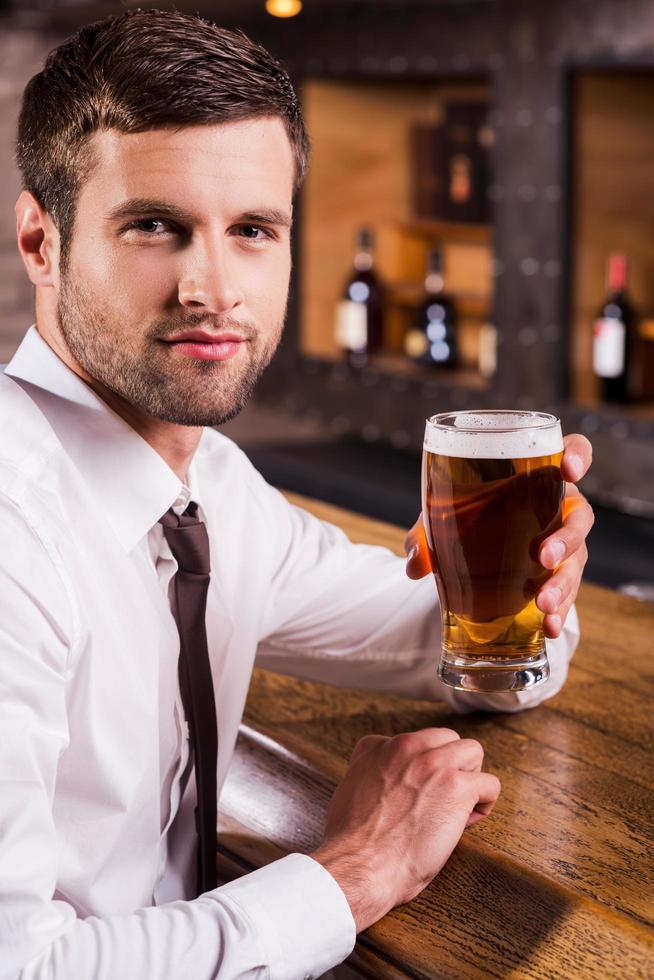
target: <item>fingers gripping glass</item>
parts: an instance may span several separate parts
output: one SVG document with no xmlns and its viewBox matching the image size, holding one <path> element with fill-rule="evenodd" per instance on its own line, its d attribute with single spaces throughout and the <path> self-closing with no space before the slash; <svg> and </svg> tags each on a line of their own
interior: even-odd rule
<svg viewBox="0 0 654 980">
<path fill-rule="evenodd" d="M 562 524 L 563 481 L 560 468 L 564 448 L 560 423 L 554 416 L 534 412 L 486 410 L 435 415 L 426 422 L 422 470 L 423 519 L 441 604 L 442 622 L 442 655 L 438 673 L 443 682 L 459 689 L 490 692 L 519 691 L 545 681 L 549 675 L 543 628 L 544 615 L 535 604 L 536 593 L 552 572 L 539 565 L 538 554 L 542 542 Z"/>
</svg>

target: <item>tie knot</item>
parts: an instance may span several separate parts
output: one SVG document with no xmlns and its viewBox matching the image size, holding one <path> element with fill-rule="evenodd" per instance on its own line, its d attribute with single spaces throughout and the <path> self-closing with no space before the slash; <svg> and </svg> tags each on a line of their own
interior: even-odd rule
<svg viewBox="0 0 654 980">
<path fill-rule="evenodd" d="M 210 570 L 210 556 L 208 536 L 205 523 L 197 517 L 198 504 L 191 501 L 182 515 L 177 515 L 171 507 L 159 520 L 162 525 L 164 535 L 181 570 L 192 573 L 209 575 Z"/>
</svg>

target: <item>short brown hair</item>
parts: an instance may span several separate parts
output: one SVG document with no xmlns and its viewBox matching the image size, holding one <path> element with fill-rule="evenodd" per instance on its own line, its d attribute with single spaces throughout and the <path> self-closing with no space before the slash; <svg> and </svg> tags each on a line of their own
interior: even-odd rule
<svg viewBox="0 0 654 980">
<path fill-rule="evenodd" d="M 265 48 L 249 39 L 243 32 L 223 29 L 198 16 L 150 9 L 131 11 L 87 25 L 49 54 L 44 67 L 25 87 L 18 126 L 17 159 L 24 185 L 50 214 L 60 233 L 62 256 L 66 256 L 72 234 L 78 193 L 94 164 L 87 144 L 95 131 L 107 128 L 131 134 L 157 128 L 226 122 L 265 116 L 279 116 L 283 120 L 295 155 L 295 191 L 300 187 L 308 165 L 309 143 L 298 101 L 286 70 Z"/>
</svg>

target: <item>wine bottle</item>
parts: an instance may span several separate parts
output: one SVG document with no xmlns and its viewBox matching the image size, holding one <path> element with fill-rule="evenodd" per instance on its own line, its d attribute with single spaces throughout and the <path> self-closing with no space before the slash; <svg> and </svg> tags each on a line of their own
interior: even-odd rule
<svg viewBox="0 0 654 980">
<path fill-rule="evenodd" d="M 633 368 L 632 359 L 635 349 L 636 313 L 626 294 L 627 284 L 627 259 L 623 253 L 614 253 L 609 256 L 608 269 L 608 295 L 594 322 L 593 339 L 593 370 L 600 382 L 600 396 L 603 401 L 613 403 L 627 403 L 633 398 Z"/>
<path fill-rule="evenodd" d="M 368 228 L 360 228 L 356 236 L 356 247 L 352 272 L 345 286 L 343 296 L 337 307 L 336 313 L 335 336 L 338 345 L 352 366 L 363 367 L 368 363 L 370 355 L 381 349 L 383 338 L 383 286 L 374 268 L 373 246 L 374 240 L 372 231 Z"/>
<path fill-rule="evenodd" d="M 434 248 L 429 251 L 425 281 L 425 297 L 416 310 L 413 326 L 407 331 L 404 341 L 405 354 L 413 361 L 430 366 L 453 367 L 457 365 L 457 314 L 455 302 L 444 290 L 442 251 L 438 248 Z"/>
</svg>

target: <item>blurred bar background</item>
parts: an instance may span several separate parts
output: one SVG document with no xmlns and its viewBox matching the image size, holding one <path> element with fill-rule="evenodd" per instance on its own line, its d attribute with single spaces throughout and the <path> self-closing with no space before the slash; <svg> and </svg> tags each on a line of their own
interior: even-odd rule
<svg viewBox="0 0 654 980">
<path fill-rule="evenodd" d="M 654 119 L 654 0 L 412 0 L 403 3 L 386 0 L 213 0 L 176 0 L 175 9 L 199 12 L 227 27 L 240 27 L 273 51 L 288 67 L 301 98 L 313 144 L 312 166 L 296 208 L 293 279 L 285 339 L 250 406 L 223 430 L 243 446 L 267 478 L 277 485 L 409 527 L 420 508 L 420 455 L 425 418 L 439 411 L 488 407 L 535 409 L 559 414 L 566 432 L 581 431 L 593 441 L 596 462 L 581 487 L 595 505 L 598 521 L 591 535 L 588 579 L 614 587 L 654 588 Z M 83 24 L 126 8 L 168 5 L 74 0 L 3 0 L 0 11 L 0 363 L 9 360 L 33 318 L 32 291 L 15 247 L 13 206 L 20 189 L 12 151 L 21 91 L 50 49 Z M 300 8 L 295 16 L 271 16 L 276 8 Z"/>
</svg>

